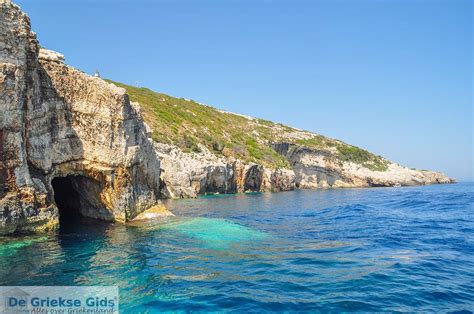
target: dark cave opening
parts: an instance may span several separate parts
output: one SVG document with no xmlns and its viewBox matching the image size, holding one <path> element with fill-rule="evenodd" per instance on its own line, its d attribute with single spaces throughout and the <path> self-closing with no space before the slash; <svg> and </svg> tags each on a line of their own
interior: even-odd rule
<svg viewBox="0 0 474 314">
<path fill-rule="evenodd" d="M 102 220 L 112 220 L 114 216 L 105 208 L 100 199 L 100 194 L 102 187 L 98 181 L 81 175 L 70 175 L 63 177 L 57 177 L 53 179 L 51 183 L 54 191 L 54 199 L 59 211 L 59 218 L 60 230 L 68 229 L 79 224 L 90 223 L 92 219 L 97 224 L 97 219 Z"/>
<path fill-rule="evenodd" d="M 80 201 L 79 192 L 74 189 L 72 182 L 71 175 L 66 177 L 62 177 L 54 178 L 52 182 L 54 193 L 54 199 L 59 211 L 60 226 L 62 226 L 73 223 L 79 221 L 81 216 L 80 211 Z"/>
</svg>

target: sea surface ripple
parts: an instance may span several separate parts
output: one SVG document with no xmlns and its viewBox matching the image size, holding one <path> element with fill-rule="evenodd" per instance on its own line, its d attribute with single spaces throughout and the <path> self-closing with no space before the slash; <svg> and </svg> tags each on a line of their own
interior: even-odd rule
<svg viewBox="0 0 474 314">
<path fill-rule="evenodd" d="M 177 216 L 166 220 L 129 225 L 109 224 L 77 224 L 54 235 L 32 235 L 0 238 L 0 285 L 116 285 L 120 287 L 120 310 L 127 313 L 148 313 L 172 311 L 232 311 L 242 313 L 280 311 L 300 312 L 313 311 L 364 311 L 436 312 L 473 311 L 474 305 L 474 183 L 460 183 L 422 187 L 324 190 L 206 197 L 189 200 L 170 201 L 166 204 Z"/>
</svg>

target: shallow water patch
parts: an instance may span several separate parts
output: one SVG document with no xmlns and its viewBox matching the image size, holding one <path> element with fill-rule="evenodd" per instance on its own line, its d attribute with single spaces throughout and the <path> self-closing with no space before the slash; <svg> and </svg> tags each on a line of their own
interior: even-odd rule
<svg viewBox="0 0 474 314">
<path fill-rule="evenodd" d="M 10 256 L 14 255 L 19 249 L 29 246 L 38 242 L 41 242 L 46 240 L 49 238 L 46 236 L 40 236 L 38 237 L 23 237 L 16 239 L 0 239 L 0 255 L 1 257 Z"/>
<path fill-rule="evenodd" d="M 184 218 L 164 224 L 160 226 L 160 230 L 171 230 L 200 241 L 206 246 L 215 249 L 224 249 L 228 248 L 232 245 L 261 240 L 269 236 L 266 233 L 243 226 L 224 219 L 219 219 L 199 217 L 197 218 Z"/>
</svg>

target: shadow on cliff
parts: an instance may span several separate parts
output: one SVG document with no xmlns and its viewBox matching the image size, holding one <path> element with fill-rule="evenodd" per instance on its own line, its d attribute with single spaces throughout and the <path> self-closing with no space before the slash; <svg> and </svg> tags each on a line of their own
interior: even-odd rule
<svg viewBox="0 0 474 314">
<path fill-rule="evenodd" d="M 127 155 L 129 149 L 136 147 L 141 147 L 138 156 L 142 160 L 139 162 L 135 162 L 131 167 L 130 171 L 133 175 L 133 179 L 131 183 L 134 191 L 152 191 L 155 199 L 156 200 L 160 199 L 161 194 L 160 189 L 161 184 L 160 173 L 161 167 L 159 158 L 154 148 L 149 129 L 145 123 L 141 113 L 140 107 L 130 101 L 128 94 L 126 92 L 123 96 L 122 114 L 124 118 L 123 125 L 126 141 L 126 148 L 125 155 Z M 141 203 L 135 192 L 131 195 L 134 204 Z"/>
<path fill-rule="evenodd" d="M 67 103 L 59 94 L 55 88 L 51 78 L 42 64 L 38 62 L 39 95 L 32 98 L 31 102 L 27 102 L 27 121 L 37 124 L 26 128 L 28 141 L 27 145 L 28 167 L 36 189 L 47 194 L 45 206 L 56 205 L 58 209 L 60 228 L 69 227 L 81 221 L 81 216 L 93 209 L 108 214 L 101 202 L 99 194 L 103 186 L 100 182 L 87 176 L 85 172 L 78 171 L 72 164 L 84 157 L 83 142 L 74 128 L 74 117 L 71 104 Z M 28 86 L 34 86 L 34 77 L 29 76 Z M 53 169 L 52 173 L 46 173 L 44 169 Z M 71 166 L 64 166 L 71 162 Z M 45 133 L 49 138 L 45 139 Z"/>
</svg>

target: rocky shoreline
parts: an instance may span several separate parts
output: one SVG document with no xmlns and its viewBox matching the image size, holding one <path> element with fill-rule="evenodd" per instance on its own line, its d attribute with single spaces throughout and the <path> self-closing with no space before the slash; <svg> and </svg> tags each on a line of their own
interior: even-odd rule
<svg viewBox="0 0 474 314">
<path fill-rule="evenodd" d="M 283 141 L 266 143 L 289 161 L 289 168 L 275 168 L 217 154 L 203 145 L 198 152 L 185 152 L 176 145 L 159 143 L 151 139 L 150 130 L 140 112 L 141 104 L 131 102 L 125 89 L 84 73 L 65 64 L 63 55 L 40 47 L 27 16 L 17 5 L 5 0 L 0 1 L 0 235 L 17 232 L 48 231 L 58 227 L 61 207 L 70 207 L 84 216 L 103 220 L 122 222 L 130 221 L 157 205 L 164 198 L 186 198 L 211 193 L 235 193 L 251 191 L 288 191 L 297 188 L 360 187 L 379 186 L 405 186 L 455 182 L 438 172 L 415 170 L 384 160 L 385 171 L 373 170 L 349 160 L 341 160 L 335 150 L 320 150 Z M 307 132 L 301 131 L 300 137 L 313 137 Z"/>
</svg>

